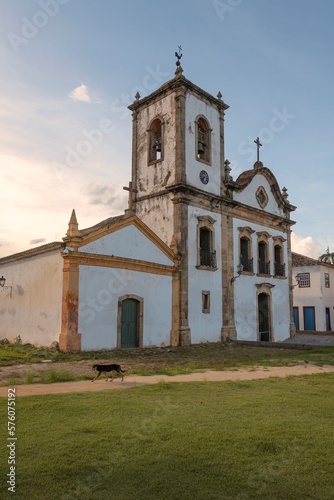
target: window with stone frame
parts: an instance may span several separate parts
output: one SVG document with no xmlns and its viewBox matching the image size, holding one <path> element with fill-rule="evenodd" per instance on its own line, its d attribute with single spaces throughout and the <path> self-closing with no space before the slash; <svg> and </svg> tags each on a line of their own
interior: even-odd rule
<svg viewBox="0 0 334 500">
<path fill-rule="evenodd" d="M 285 277 L 286 275 L 286 268 L 284 260 L 284 242 L 287 240 L 280 236 L 275 236 L 277 237 L 273 237 L 274 247 L 274 277 Z"/>
<path fill-rule="evenodd" d="M 242 266 L 242 273 L 253 273 L 253 267 L 252 244 L 252 234 L 255 232 L 251 228 L 247 226 L 247 227 L 238 227 L 239 233 L 239 262 Z"/>
<path fill-rule="evenodd" d="M 195 131 L 196 129 L 195 138 L 195 144 L 196 150 L 195 152 L 197 160 L 201 161 L 207 164 L 211 164 L 211 129 L 209 124 L 207 120 L 203 116 L 199 116 L 196 120 L 196 124 Z"/>
<path fill-rule="evenodd" d="M 163 140 L 163 121 L 158 117 L 151 122 L 150 127 L 148 131 L 149 136 L 148 145 L 148 163 L 150 164 L 155 163 L 162 160 L 163 158 L 164 141 Z"/>
<path fill-rule="evenodd" d="M 330 288 L 330 277 L 329 273 L 324 273 L 325 285 L 326 288 Z"/>
<path fill-rule="evenodd" d="M 217 270 L 217 262 L 215 246 L 215 234 L 214 227 L 215 219 L 209 216 L 198 216 L 197 233 L 197 268 L 201 269 L 210 270 Z"/>
</svg>

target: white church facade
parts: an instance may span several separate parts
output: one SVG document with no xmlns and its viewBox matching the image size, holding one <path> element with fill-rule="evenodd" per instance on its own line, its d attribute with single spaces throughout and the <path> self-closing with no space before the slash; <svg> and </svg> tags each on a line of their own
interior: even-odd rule
<svg viewBox="0 0 334 500">
<path fill-rule="evenodd" d="M 65 353 L 85 350 L 152 346 L 181 345 L 226 340 L 283 341 L 295 331 L 292 307 L 291 227 L 294 223 L 289 217 L 295 207 L 289 203 L 285 187 L 281 190 L 273 173 L 259 161 L 233 181 L 224 150 L 224 125 L 226 106 L 220 93 L 215 98 L 185 78 L 179 66 L 174 78 L 143 99 L 138 95 L 130 107 L 133 118 L 132 175 L 129 187 L 129 206 L 123 215 L 107 219 L 90 228 L 80 231 L 74 210 L 63 242 L 57 242 L 0 259 L 0 271 L 12 288 L 8 291 L 0 288 L 0 338 L 13 339 L 19 335 L 24 342 L 47 345 L 56 340 Z"/>
</svg>

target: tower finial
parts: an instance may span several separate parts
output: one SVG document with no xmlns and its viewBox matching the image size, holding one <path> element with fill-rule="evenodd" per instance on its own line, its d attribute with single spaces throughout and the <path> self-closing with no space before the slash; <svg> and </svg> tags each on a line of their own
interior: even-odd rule
<svg viewBox="0 0 334 500">
<path fill-rule="evenodd" d="M 182 75 L 183 71 L 180 61 L 180 60 L 182 57 L 182 52 L 181 54 L 182 48 L 181 46 L 178 46 L 179 50 L 179 52 L 175 52 L 175 55 L 177 59 L 176 64 L 176 68 L 175 75 L 178 76 Z"/>
<path fill-rule="evenodd" d="M 177 68 L 181 65 L 180 60 L 181 59 L 183 54 L 181 53 L 182 49 L 182 47 L 180 46 L 178 46 L 179 52 L 175 52 L 175 55 L 177 59 L 176 64 Z"/>
<path fill-rule="evenodd" d="M 73 208 L 70 220 L 68 226 L 67 236 L 79 236 L 80 234 L 80 232 L 78 228 L 78 224 L 75 211 Z"/>
</svg>

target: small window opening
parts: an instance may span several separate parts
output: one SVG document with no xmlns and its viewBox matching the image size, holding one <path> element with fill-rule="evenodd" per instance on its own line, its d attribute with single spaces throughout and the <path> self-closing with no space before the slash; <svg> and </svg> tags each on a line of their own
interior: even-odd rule
<svg viewBox="0 0 334 500">
<path fill-rule="evenodd" d="M 209 312 L 210 314 L 210 291 L 202 291 L 202 313 L 208 314 Z"/>
</svg>

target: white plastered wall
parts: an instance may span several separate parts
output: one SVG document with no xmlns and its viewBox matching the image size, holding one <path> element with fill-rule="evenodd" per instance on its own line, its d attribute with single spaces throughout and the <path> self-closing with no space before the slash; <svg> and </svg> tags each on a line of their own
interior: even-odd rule
<svg viewBox="0 0 334 500">
<path fill-rule="evenodd" d="M 170 259 L 151 241 L 140 231 L 134 226 L 128 226 L 80 247 L 79 251 L 90 253 L 112 256 L 111 255 L 140 260 L 152 262 L 165 265 L 171 265 L 172 263 Z"/>
<path fill-rule="evenodd" d="M 254 341 L 258 340 L 258 315 L 257 294 L 258 286 L 262 284 L 267 283 L 274 286 L 270 289 L 271 294 L 272 334 L 273 340 L 277 342 L 287 339 L 290 335 L 289 281 L 287 276 L 288 270 L 287 240 L 284 243 L 284 259 L 286 275 L 286 279 L 278 278 L 273 278 L 274 270 L 274 242 L 272 237 L 277 236 L 281 236 L 286 240 L 287 234 L 258 224 L 254 224 L 240 219 L 234 219 L 233 223 L 234 239 L 234 276 L 237 276 L 237 265 L 239 261 L 239 234 L 238 227 L 243 227 L 247 226 L 254 230 L 252 237 L 252 252 L 254 269 L 255 275 L 242 275 L 235 280 L 234 286 L 235 321 L 238 340 Z M 271 236 L 268 241 L 269 257 L 271 266 L 270 277 L 257 276 L 258 244 L 258 240 L 256 232 L 267 231 Z"/>
<path fill-rule="evenodd" d="M 143 299 L 143 346 L 158 346 L 170 344 L 170 333 L 172 322 L 172 277 L 122 269 L 116 269 L 91 266 L 80 266 L 79 291 L 79 332 L 82 336 L 82 350 L 88 350 L 109 349 L 117 347 L 117 328 L 118 300 L 126 294 L 135 295 Z"/>
<path fill-rule="evenodd" d="M 40 346 L 49 346 L 54 341 L 58 341 L 61 328 L 61 317 L 62 297 L 63 261 L 59 250 L 19 260 L 1 265 L 0 274 L 5 276 L 7 285 L 12 287 L 12 297 L 7 293 L 0 293 L 0 339 L 6 338 L 12 342 L 19 335 L 23 343 L 28 342 Z"/>
<path fill-rule="evenodd" d="M 215 342 L 219 341 L 221 337 L 222 317 L 222 274 L 221 251 L 221 215 L 194 207 L 189 207 L 188 224 L 188 245 L 189 255 L 188 268 L 189 276 L 188 299 L 189 326 L 191 329 L 191 340 L 193 344 L 204 342 Z M 217 259 L 217 270 L 213 271 L 209 270 L 197 269 L 197 234 L 198 216 L 210 216 L 217 221 L 214 223 L 215 237 L 215 247 Z M 210 314 L 202 313 L 202 291 L 210 291 Z"/>
<path fill-rule="evenodd" d="M 301 266 L 293 268 L 293 276 L 295 276 L 299 273 L 310 273 L 310 287 L 303 287 L 295 286 L 293 290 L 293 306 L 298 307 L 299 321 L 299 326 L 300 330 L 305 330 L 303 307 L 315 307 L 315 319 L 316 331 L 326 331 L 326 316 L 325 311 L 328 307 L 330 311 L 331 327 L 334 328 L 334 293 L 333 289 L 334 283 L 334 270 L 328 267 L 316 265 L 314 266 Z M 324 274 L 328 272 L 330 279 L 330 287 L 326 289 Z"/>
</svg>

